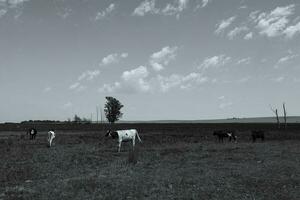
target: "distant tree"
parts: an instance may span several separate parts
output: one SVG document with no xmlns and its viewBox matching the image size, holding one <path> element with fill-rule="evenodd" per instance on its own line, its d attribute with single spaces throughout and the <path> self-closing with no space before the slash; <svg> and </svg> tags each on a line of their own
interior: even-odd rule
<svg viewBox="0 0 300 200">
<path fill-rule="evenodd" d="M 113 97 L 105 97 L 106 99 L 106 103 L 104 109 L 105 115 L 108 121 L 108 122 L 113 123 L 117 121 L 122 117 L 123 113 L 122 114 L 121 109 L 123 106 L 120 101 Z"/>
<path fill-rule="evenodd" d="M 283 107 L 284 119 L 285 129 L 287 126 L 287 115 L 285 103 L 283 103 Z"/>
<path fill-rule="evenodd" d="M 73 121 L 73 122 L 78 123 L 80 123 L 82 121 L 80 117 L 79 116 L 75 114 Z"/>
<path fill-rule="evenodd" d="M 270 108 L 274 114 L 275 114 L 277 123 L 277 127 L 280 128 L 280 122 L 278 114 L 278 109 L 275 109 L 270 106 Z"/>
</svg>

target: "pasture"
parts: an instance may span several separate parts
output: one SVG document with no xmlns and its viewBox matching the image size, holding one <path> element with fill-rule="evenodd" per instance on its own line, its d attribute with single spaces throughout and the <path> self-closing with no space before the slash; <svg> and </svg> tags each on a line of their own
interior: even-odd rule
<svg viewBox="0 0 300 200">
<path fill-rule="evenodd" d="M 277 130 L 273 124 L 116 124 L 116 129 L 136 128 L 143 142 L 137 144 L 135 155 L 137 159 L 137 164 L 128 163 L 130 149 L 132 145 L 127 143 L 122 144 L 121 154 L 117 152 L 117 141 L 105 138 L 105 129 L 99 125 L 60 125 L 55 126 L 43 125 L 37 126 L 38 133 L 35 140 L 24 139 L 26 125 L 0 125 L 0 200 L 33 199 L 71 199 L 214 199 L 230 200 L 235 199 L 253 200 L 262 199 L 300 199 L 300 126 L 296 124 L 290 125 L 287 130 Z M 232 128 L 237 131 L 238 143 L 229 143 L 225 138 L 224 143 L 218 143 L 216 139 L 212 134 L 213 130 Z M 251 143 L 250 129 L 262 129 L 267 131 L 265 142 L 259 140 L 255 143 Z M 56 137 L 51 148 L 47 148 L 47 131 L 50 127 L 55 129 Z"/>
</svg>

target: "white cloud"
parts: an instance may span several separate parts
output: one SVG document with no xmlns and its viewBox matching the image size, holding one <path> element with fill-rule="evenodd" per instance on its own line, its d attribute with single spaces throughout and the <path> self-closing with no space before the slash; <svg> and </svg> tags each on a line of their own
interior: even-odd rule
<svg viewBox="0 0 300 200">
<path fill-rule="evenodd" d="M 136 8 L 135 9 L 133 13 L 133 15 L 138 16 L 143 16 L 148 13 L 155 14 L 157 14 L 159 11 L 159 9 L 155 8 L 155 0 L 146 0 L 143 2 Z"/>
<path fill-rule="evenodd" d="M 290 55 L 285 56 L 279 59 L 276 64 L 275 67 L 276 68 L 280 67 L 279 66 L 289 62 L 295 58 L 299 56 L 296 54 L 291 54 L 290 52 Z"/>
<path fill-rule="evenodd" d="M 164 15 L 176 15 L 178 19 L 179 17 L 180 12 L 181 12 L 187 8 L 188 0 L 178 0 L 177 3 L 177 5 L 169 4 L 165 5 L 167 6 L 160 12 Z"/>
<path fill-rule="evenodd" d="M 182 89 L 189 89 L 200 84 L 202 84 L 208 81 L 208 77 L 204 77 L 202 74 L 193 72 L 185 76 L 177 74 L 173 74 L 169 76 L 163 76 L 159 75 L 157 76 L 157 80 L 159 84 L 159 87 L 162 92 L 166 92 L 170 90 L 171 88 L 175 88 L 176 87 Z"/>
<path fill-rule="evenodd" d="M 256 27 L 260 30 L 260 35 L 265 35 L 269 37 L 273 37 L 281 35 L 285 29 L 289 21 L 288 17 L 294 14 L 295 6 L 294 4 L 288 6 L 282 7 L 278 7 L 269 13 L 264 13 L 266 12 L 261 13 L 257 16 L 253 15 L 252 18 L 257 23 Z"/>
<path fill-rule="evenodd" d="M 30 0 L 8 0 L 6 1 L 9 6 L 12 7 L 20 6 L 25 2 L 29 1 Z"/>
<path fill-rule="evenodd" d="M 221 21 L 218 25 L 217 23 L 217 29 L 215 31 L 216 34 L 220 34 L 223 30 L 230 26 L 236 18 L 236 16 L 233 16 L 229 18 Z"/>
<path fill-rule="evenodd" d="M 149 73 L 146 67 L 145 66 L 141 66 L 132 70 L 123 72 L 122 76 L 121 76 L 123 80 L 127 81 L 141 79 L 146 78 L 149 74 Z"/>
<path fill-rule="evenodd" d="M 121 88 L 121 84 L 118 82 L 113 83 L 115 84 L 104 84 L 100 89 L 99 87 L 98 92 L 103 93 L 113 93 L 117 91 L 117 90 Z"/>
<path fill-rule="evenodd" d="M 246 40 L 251 40 L 253 37 L 253 33 L 251 32 L 247 34 L 244 36 L 245 41 Z"/>
<path fill-rule="evenodd" d="M 225 96 L 221 96 L 217 98 L 220 100 L 224 100 L 225 98 Z"/>
<path fill-rule="evenodd" d="M 69 86 L 69 89 L 75 91 L 79 92 L 85 90 L 86 88 L 86 87 L 82 85 L 78 82 L 75 83 Z"/>
<path fill-rule="evenodd" d="M 283 32 L 286 36 L 286 38 L 291 38 L 297 34 L 300 34 L 300 22 L 297 23 L 297 24 L 290 26 L 287 27 Z"/>
<path fill-rule="evenodd" d="M 93 71 L 87 70 L 87 71 L 82 73 L 78 78 L 78 81 L 84 80 L 84 79 L 88 80 L 92 80 L 96 77 L 100 75 L 100 71 L 99 70 L 95 70 Z"/>
<path fill-rule="evenodd" d="M 97 13 L 96 18 L 95 16 L 95 21 L 99 20 L 104 18 L 114 10 L 115 10 L 115 3 L 114 5 L 113 3 L 108 6 L 108 7 L 101 11 Z"/>
<path fill-rule="evenodd" d="M 205 70 L 211 67 L 216 67 L 223 66 L 228 63 L 231 59 L 232 58 L 224 55 L 218 55 L 220 56 L 215 56 L 208 58 L 204 59 L 204 60 L 200 66 L 199 65 L 199 69 Z"/>
<path fill-rule="evenodd" d="M 100 63 L 99 65 L 102 66 L 108 65 L 116 63 L 118 63 L 120 60 L 128 57 L 128 53 L 122 53 L 121 55 L 117 53 L 113 53 L 115 54 L 110 54 L 104 57 Z"/>
<path fill-rule="evenodd" d="M 237 61 L 237 63 L 238 65 L 243 64 L 249 64 L 251 60 L 251 58 L 249 57 L 245 58 L 244 58 Z"/>
<path fill-rule="evenodd" d="M 51 87 L 47 87 L 45 88 L 44 88 L 43 92 L 46 93 L 51 91 L 53 89 Z"/>
<path fill-rule="evenodd" d="M 228 39 L 232 39 L 236 36 L 245 31 L 248 31 L 249 29 L 249 28 L 245 26 L 240 26 L 242 27 L 236 27 L 232 30 L 229 32 L 227 36 L 230 38 Z"/>
<path fill-rule="evenodd" d="M 206 7 L 208 4 L 209 2 L 210 4 L 211 0 L 202 0 L 202 8 Z"/>
<path fill-rule="evenodd" d="M 272 80 L 279 83 L 283 81 L 284 81 L 285 77 L 281 76 L 273 79 Z"/>
<path fill-rule="evenodd" d="M 147 14 L 154 14 L 167 15 L 171 16 L 174 15 L 178 18 L 180 13 L 186 9 L 189 0 L 175 0 L 173 4 L 169 3 L 162 9 L 158 8 L 155 7 L 155 0 L 145 0 L 137 7 L 135 9 L 132 15 L 137 16 L 144 16 Z"/>
<path fill-rule="evenodd" d="M 167 66 L 171 60 L 174 60 L 176 56 L 176 54 L 178 47 L 173 47 L 165 46 L 167 47 L 163 47 L 160 51 L 153 53 L 150 57 L 150 64 L 155 71 L 159 71 L 165 68 L 163 67 L 166 66 Z"/>
<path fill-rule="evenodd" d="M 4 9 L 0 9 L 0 18 L 2 18 L 7 12 L 8 11 Z"/>
</svg>

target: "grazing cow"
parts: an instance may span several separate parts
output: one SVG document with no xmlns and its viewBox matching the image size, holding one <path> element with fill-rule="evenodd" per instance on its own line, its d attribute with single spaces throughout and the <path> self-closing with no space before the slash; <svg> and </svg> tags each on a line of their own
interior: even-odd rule
<svg viewBox="0 0 300 200">
<path fill-rule="evenodd" d="M 138 138 L 139 142 L 142 142 L 136 129 L 131 129 L 129 130 L 120 130 L 114 131 L 108 130 L 105 136 L 107 137 L 109 136 L 113 138 L 114 139 L 118 139 L 118 152 L 120 152 L 121 147 L 121 143 L 123 142 L 132 141 L 133 148 L 134 150 L 135 145 L 135 141 L 136 137 Z"/>
<path fill-rule="evenodd" d="M 261 138 L 261 141 L 264 141 L 265 137 L 265 132 L 262 130 L 253 130 L 251 131 L 252 141 L 255 142 L 257 138 Z"/>
<path fill-rule="evenodd" d="M 215 132 L 214 130 L 213 135 L 218 137 L 219 142 L 223 142 L 224 137 L 228 137 L 229 139 L 229 141 L 233 141 L 237 142 L 237 136 L 235 135 L 235 131 L 223 130 L 218 130 L 216 131 Z"/>
<path fill-rule="evenodd" d="M 37 132 L 38 131 L 34 128 L 30 128 L 27 132 L 27 135 L 29 135 L 29 139 L 32 140 L 34 140 L 36 136 Z"/>
<path fill-rule="evenodd" d="M 53 140 L 55 137 L 55 132 L 52 130 L 51 129 L 48 133 L 47 142 L 48 140 L 48 147 L 51 147 Z"/>
</svg>

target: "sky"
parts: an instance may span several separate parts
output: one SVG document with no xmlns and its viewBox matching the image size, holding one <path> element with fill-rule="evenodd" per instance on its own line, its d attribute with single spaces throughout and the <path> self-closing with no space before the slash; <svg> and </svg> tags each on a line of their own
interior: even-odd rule
<svg viewBox="0 0 300 200">
<path fill-rule="evenodd" d="M 113 96 L 123 104 L 123 120 L 180 120 L 213 119 L 240 117 L 261 117 L 273 115 L 271 108 L 280 110 L 278 114 L 282 115 L 282 102 L 286 103 L 288 116 L 300 115 L 300 0 L 132 0 L 0 0 L 0 122 L 16 122 L 26 120 L 67 120 L 76 114 L 83 117 L 96 119 L 96 106 L 103 109 L 106 96 Z"/>
</svg>

